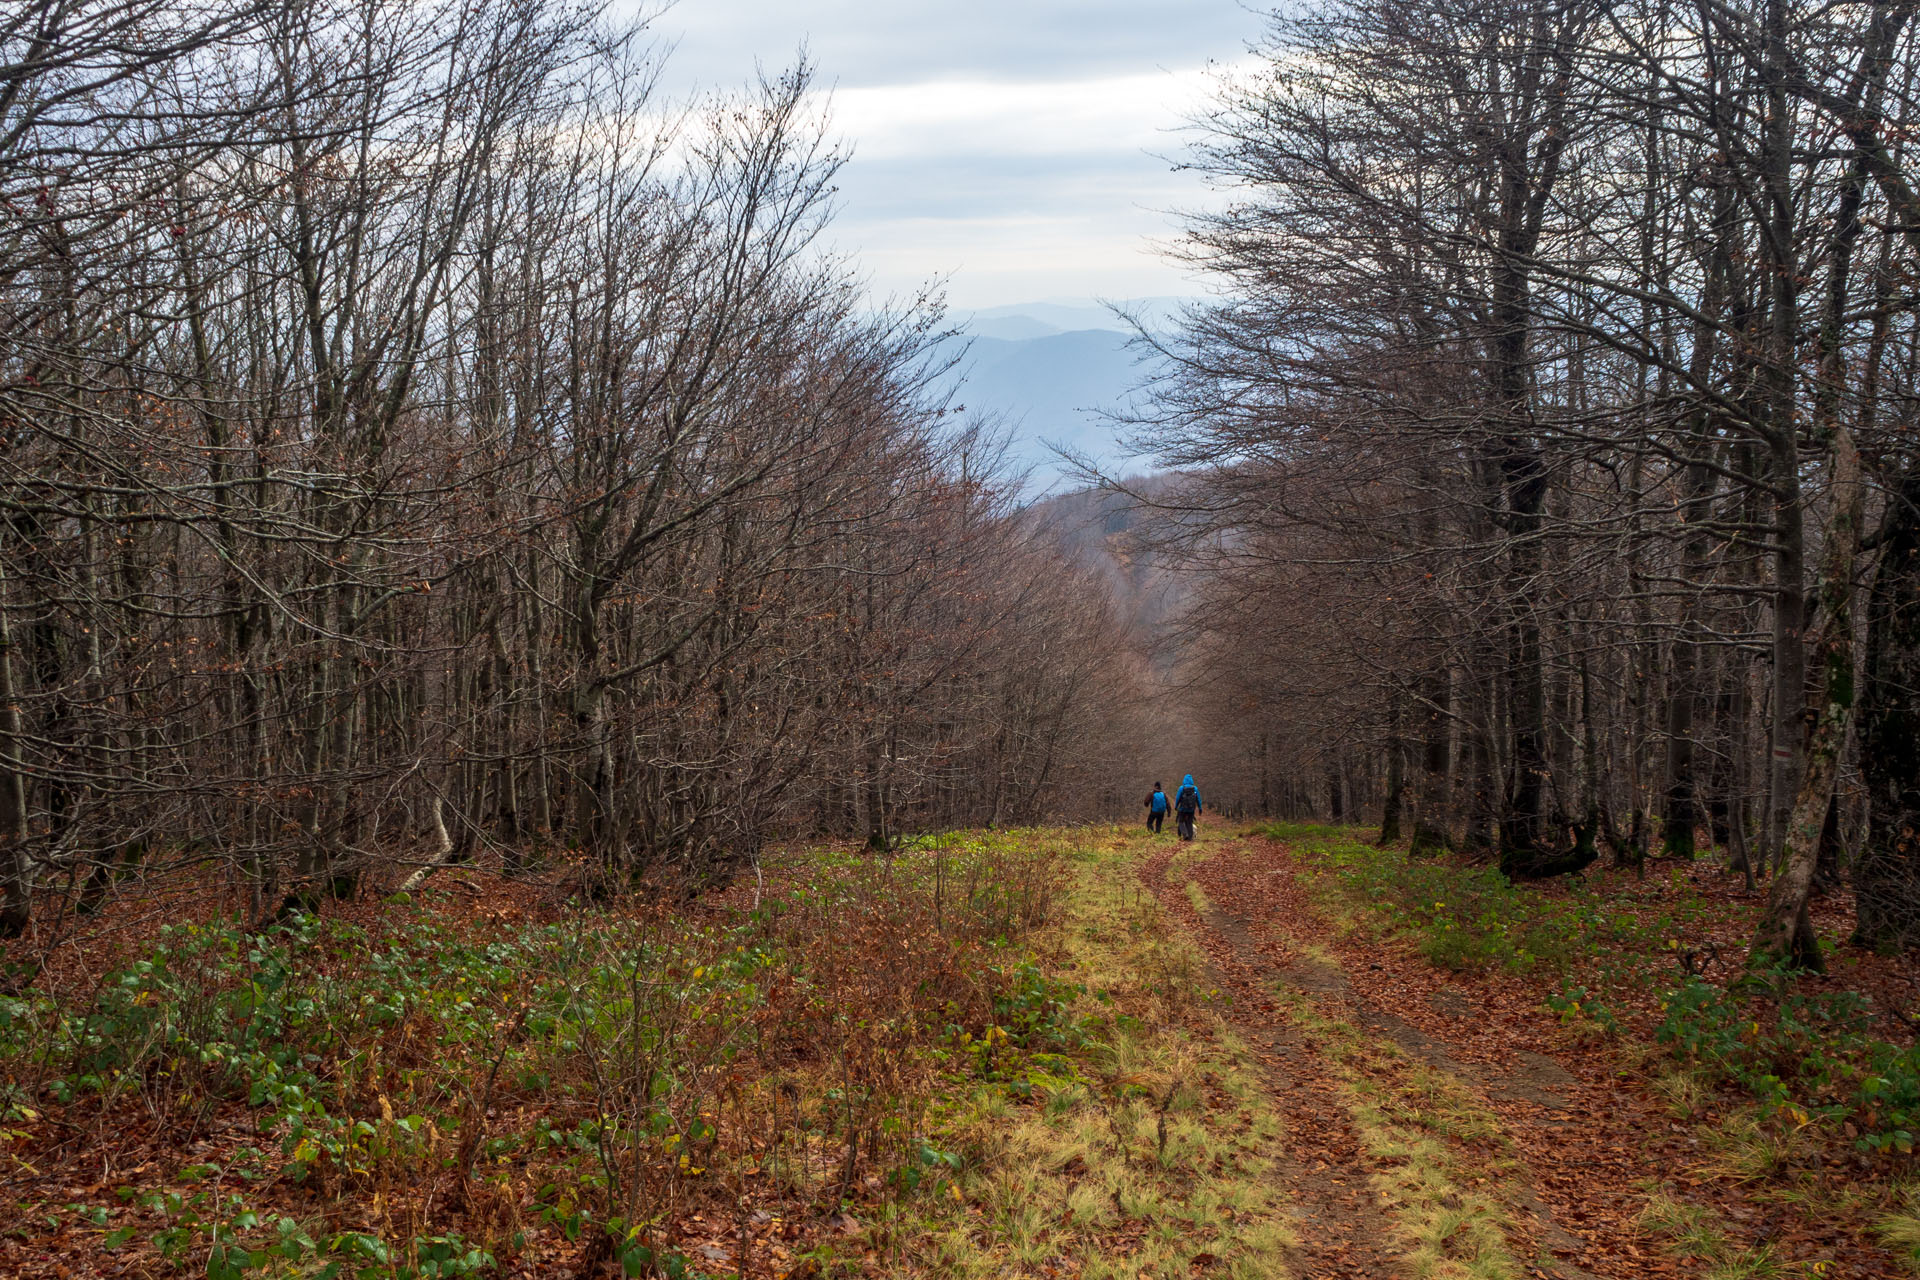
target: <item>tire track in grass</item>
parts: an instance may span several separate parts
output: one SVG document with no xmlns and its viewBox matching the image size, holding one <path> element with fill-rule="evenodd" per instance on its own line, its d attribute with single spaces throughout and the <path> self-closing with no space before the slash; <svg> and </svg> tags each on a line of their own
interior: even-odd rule
<svg viewBox="0 0 1920 1280">
<path fill-rule="evenodd" d="M 1477 1196 L 1506 1236 L 1511 1275 L 1636 1277 L 1687 1274 L 1674 1260 L 1648 1248 L 1633 1223 L 1632 1177 L 1659 1169 L 1661 1138 L 1647 1132 L 1651 1118 L 1621 1103 L 1616 1081 L 1591 1082 L 1549 1054 L 1509 1045 L 1490 1053 L 1490 1043 L 1504 1034 L 1483 992 L 1468 1000 L 1445 975 L 1428 969 L 1419 974 L 1355 944 L 1332 945 L 1336 930 L 1313 906 L 1290 855 L 1276 843 L 1235 841 L 1195 868 L 1192 898 L 1231 904 L 1188 922 L 1214 936 L 1278 989 L 1281 1016 L 1350 1027 L 1352 1036 L 1332 1036 L 1327 1046 L 1354 1070 L 1345 1094 L 1360 1126 L 1423 1127 L 1452 1157 L 1456 1184 L 1409 1188 L 1425 1205 L 1403 1201 L 1395 1211 L 1400 1239 L 1418 1239 L 1422 1209 Z M 1358 991 L 1347 975 L 1362 966 L 1392 979 Z M 1487 1258 L 1478 1271 L 1427 1270 L 1427 1274 L 1501 1274 L 1497 1259 Z M 1427 998 L 1417 1009 L 1405 997 L 1417 986 Z M 1429 1214 L 1428 1228 L 1445 1224 Z"/>
<path fill-rule="evenodd" d="M 1363 1140 L 1338 1096 L 1340 1082 L 1306 1035 L 1273 1013 L 1278 1004 L 1266 991 L 1267 976 L 1219 931 L 1209 928 L 1200 915 L 1207 905 L 1188 896 L 1184 874 L 1168 877 L 1177 852 L 1169 848 L 1151 856 L 1139 868 L 1143 886 L 1160 898 L 1169 915 L 1188 929 L 1207 956 L 1219 986 L 1235 996 L 1227 1018 L 1256 1049 L 1268 1071 L 1270 1091 L 1280 1109 L 1288 1137 L 1286 1153 L 1273 1172 L 1288 1188 L 1299 1241 L 1289 1258 L 1289 1272 L 1299 1280 L 1330 1280 L 1334 1277 L 1386 1277 L 1403 1273 L 1381 1228 L 1387 1214 L 1372 1189 Z"/>
</svg>

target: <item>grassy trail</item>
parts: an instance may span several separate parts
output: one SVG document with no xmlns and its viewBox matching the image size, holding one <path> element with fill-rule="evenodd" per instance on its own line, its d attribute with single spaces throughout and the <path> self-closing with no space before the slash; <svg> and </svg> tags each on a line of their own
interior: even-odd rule
<svg viewBox="0 0 1920 1280">
<path fill-rule="evenodd" d="M 1295 1139 L 1296 1195 L 1317 1221 L 1303 1246 L 1304 1273 L 1504 1280 L 1508 1277 L 1679 1274 L 1621 1241 L 1621 1267 L 1588 1261 L 1592 1242 L 1567 1231 L 1541 1199 L 1538 1177 L 1509 1131 L 1519 1124 L 1565 1124 L 1569 1073 L 1543 1054 L 1498 1071 L 1463 1062 L 1452 1045 L 1387 1011 L 1372 998 L 1378 964 L 1329 946 L 1335 930 L 1310 905 L 1289 864 L 1266 842 L 1216 841 L 1154 854 L 1142 867 L 1175 918 L 1198 939 L 1224 983 L 1239 995 L 1234 1020 L 1268 1041 L 1279 1095 Z"/>
<path fill-rule="evenodd" d="M 1273 856 L 1265 844 L 1082 833 L 1070 858 L 1075 875 L 1056 934 L 1058 973 L 1112 1012 L 1086 1082 L 1060 1090 L 1039 1107 L 1012 1107 L 991 1091 L 981 1091 L 953 1124 L 976 1176 L 958 1182 L 966 1209 L 928 1231 L 941 1244 L 921 1264 L 925 1275 L 1391 1277 L 1448 1280 L 1682 1274 L 1655 1257 L 1589 1272 L 1568 1259 L 1588 1244 L 1561 1228 L 1541 1201 L 1480 1075 L 1451 1060 L 1437 1044 L 1361 1001 L 1337 959 L 1302 936 L 1324 922 L 1271 908 L 1255 923 L 1246 889 L 1228 910 L 1210 893 L 1235 889 L 1219 872 Z M 1536 1108 L 1555 1104 L 1542 1086 L 1514 1077 Z"/>
</svg>

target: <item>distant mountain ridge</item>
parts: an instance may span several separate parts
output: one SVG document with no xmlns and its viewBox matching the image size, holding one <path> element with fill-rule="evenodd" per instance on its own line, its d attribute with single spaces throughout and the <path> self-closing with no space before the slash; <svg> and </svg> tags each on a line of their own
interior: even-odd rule
<svg viewBox="0 0 1920 1280">
<path fill-rule="evenodd" d="M 1189 298 L 1162 296 L 1121 300 L 1112 305 L 1074 301 L 1054 300 L 987 308 L 956 315 L 963 330 L 985 336 L 1016 338 L 1042 336 L 1046 333 L 1097 329 L 1129 334 L 1133 329 L 1123 315 L 1139 320 L 1149 331 L 1164 332 L 1176 326 L 1181 310 L 1195 300 Z M 998 331 L 1010 326 L 1019 331 L 1011 332 Z"/>
<path fill-rule="evenodd" d="M 1132 345 L 1124 321 L 1105 307 L 1052 301 L 978 310 L 961 319 L 961 334 L 946 340 L 939 357 L 956 359 L 944 388 L 971 411 L 1002 421 L 1011 430 L 1011 462 L 1031 473 L 1030 490 L 1043 491 L 1079 482 L 1055 447 L 1085 458 L 1105 471 L 1128 469 L 1133 456 L 1117 438 L 1125 429 L 1113 420 L 1135 404 L 1137 391 L 1153 370 Z M 1171 325 L 1185 299 L 1147 298 L 1126 301 L 1119 306 L 1153 329 Z"/>
<path fill-rule="evenodd" d="M 1135 494 L 1149 502 L 1168 498 L 1178 480 L 1165 474 L 1157 476 L 1131 476 L 1120 481 L 1126 490 L 1083 488 L 1041 498 L 1026 510 L 1035 527 L 1070 560 L 1095 574 L 1107 587 L 1121 621 L 1143 645 L 1151 647 L 1188 603 L 1189 582 L 1175 570 L 1166 552 L 1155 546 L 1154 526 L 1159 517 L 1152 509 L 1137 506 Z"/>
<path fill-rule="evenodd" d="M 1000 317 L 971 317 L 964 326 L 963 331 L 966 335 L 988 339 L 1010 341 L 1021 341 L 1057 335 L 1064 331 L 1053 325 L 1025 315 L 1011 315 Z"/>
</svg>

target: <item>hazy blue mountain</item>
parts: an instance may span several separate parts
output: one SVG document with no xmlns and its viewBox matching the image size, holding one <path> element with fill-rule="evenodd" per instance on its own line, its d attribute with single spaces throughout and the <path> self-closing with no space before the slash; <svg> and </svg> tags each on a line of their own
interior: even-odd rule
<svg viewBox="0 0 1920 1280">
<path fill-rule="evenodd" d="M 1032 471 L 1034 492 L 1077 484 L 1052 446 L 1061 446 L 1090 458 L 1106 470 L 1127 469 L 1130 456 L 1115 437 L 1125 431 L 1106 416 L 1123 411 L 1146 372 L 1118 321 L 1100 307 L 1056 303 L 1039 303 L 981 310 L 963 319 L 964 336 L 949 340 L 948 352 L 965 352 L 948 379 L 957 403 L 1002 421 L 1012 430 L 1014 464 Z M 1168 315 L 1177 299 L 1143 299 L 1125 304 L 1147 314 Z M 1067 328 L 1061 326 L 1091 320 L 1106 322 Z"/>
<path fill-rule="evenodd" d="M 1011 315 L 985 318 L 975 315 L 962 324 L 964 332 L 981 337 L 1015 341 L 1049 336 L 1063 332 L 1060 328 L 1025 315 Z"/>
<path fill-rule="evenodd" d="M 1129 331 L 1129 326 L 1106 305 L 1074 300 L 1049 300 L 1038 302 L 981 309 L 960 320 L 961 326 L 970 332 L 996 337 L 1035 336 L 990 331 L 986 326 L 1010 319 L 1038 322 L 1056 331 L 1096 330 Z M 1179 297 L 1147 297 L 1125 300 L 1117 303 L 1121 310 L 1142 320 L 1149 329 L 1162 330 L 1172 327 L 1180 309 L 1193 300 Z"/>
</svg>

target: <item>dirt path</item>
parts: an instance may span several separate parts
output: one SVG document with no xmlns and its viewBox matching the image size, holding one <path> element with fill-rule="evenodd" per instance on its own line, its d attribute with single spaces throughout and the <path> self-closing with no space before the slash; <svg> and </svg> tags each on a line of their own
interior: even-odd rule
<svg viewBox="0 0 1920 1280">
<path fill-rule="evenodd" d="M 1698 1161 L 1687 1137 L 1637 1091 L 1622 1088 L 1602 1055 L 1569 1054 L 1539 1011 L 1539 994 L 1511 982 L 1465 980 L 1358 940 L 1343 940 L 1313 906 L 1286 849 L 1265 839 L 1170 847 L 1146 861 L 1141 878 L 1205 951 L 1234 1007 L 1229 1019 L 1266 1052 L 1273 1086 L 1286 1111 L 1303 1255 L 1294 1273 L 1302 1277 L 1387 1277 L 1406 1274 L 1412 1264 L 1409 1219 L 1491 1191 L 1507 1252 L 1521 1274 L 1563 1278 L 1683 1275 L 1692 1272 L 1649 1246 L 1632 1221 L 1644 1200 L 1633 1188 Z M 1378 1138 L 1381 1109 L 1366 1100 L 1398 1088 L 1413 1095 L 1457 1093 L 1479 1128 L 1415 1114 L 1411 1126 L 1440 1137 L 1458 1186 L 1422 1185 L 1425 1209 L 1392 1192 L 1400 1158 Z M 1388 1100 L 1383 1111 L 1404 1116 L 1408 1108 Z M 1450 1254 L 1472 1273 L 1474 1258 Z"/>
<path fill-rule="evenodd" d="M 1301 1247 L 1291 1272 L 1302 1280 L 1336 1276 L 1387 1276 L 1396 1272 L 1382 1231 L 1383 1209 L 1369 1187 L 1358 1135 L 1338 1097 L 1328 1063 L 1312 1050 L 1301 1033 L 1273 1014 L 1274 1002 L 1262 996 L 1268 968 L 1238 942 L 1251 940 L 1235 922 L 1216 913 L 1214 922 L 1202 922 L 1179 881 L 1169 882 L 1167 872 L 1176 850 L 1171 847 L 1150 858 L 1141 869 L 1142 882 L 1159 897 L 1172 916 L 1196 934 L 1222 990 L 1234 993 L 1233 1013 L 1228 1016 L 1271 1070 L 1271 1087 L 1281 1103 L 1287 1126 L 1287 1159 L 1279 1169 L 1291 1192 Z"/>
</svg>

